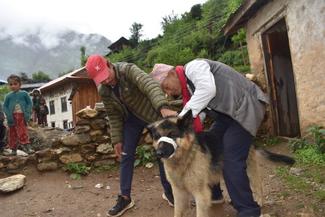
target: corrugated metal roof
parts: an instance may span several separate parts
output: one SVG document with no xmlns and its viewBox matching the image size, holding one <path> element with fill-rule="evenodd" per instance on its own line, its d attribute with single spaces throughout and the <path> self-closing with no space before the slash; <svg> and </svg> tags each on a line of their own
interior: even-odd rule
<svg viewBox="0 0 325 217">
<path fill-rule="evenodd" d="M 222 29 L 222 30 L 226 36 L 235 32 L 245 25 L 251 17 L 255 15 L 258 10 L 271 1 L 272 0 L 244 0 L 237 10 L 229 17 L 226 23 Z"/>
<path fill-rule="evenodd" d="M 46 90 L 50 89 L 55 86 L 59 85 L 63 83 L 70 78 L 78 77 L 87 78 L 88 78 L 85 68 L 86 67 L 81 67 L 83 68 L 80 68 L 71 72 L 60 77 L 47 83 L 39 88 L 42 92 Z"/>
</svg>

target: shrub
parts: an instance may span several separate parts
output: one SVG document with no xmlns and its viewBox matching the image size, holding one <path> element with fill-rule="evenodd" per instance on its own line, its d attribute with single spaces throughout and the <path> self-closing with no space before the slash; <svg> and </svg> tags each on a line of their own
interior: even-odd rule
<svg viewBox="0 0 325 217">
<path fill-rule="evenodd" d="M 136 152 L 136 156 L 137 158 L 134 164 L 135 167 L 141 165 L 146 165 L 147 163 L 151 163 L 155 160 L 155 156 L 153 148 L 151 145 L 141 145 L 137 147 Z"/>
<path fill-rule="evenodd" d="M 70 177 L 73 179 L 80 179 L 81 175 L 87 175 L 90 171 L 91 167 L 87 167 L 84 163 L 69 163 L 63 168 L 67 171 L 71 173 Z"/>
</svg>

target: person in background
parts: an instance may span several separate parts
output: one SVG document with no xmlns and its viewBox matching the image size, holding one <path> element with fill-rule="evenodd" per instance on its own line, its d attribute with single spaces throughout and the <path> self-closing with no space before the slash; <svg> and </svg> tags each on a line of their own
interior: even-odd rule
<svg viewBox="0 0 325 217">
<path fill-rule="evenodd" d="M 192 112 L 194 120 L 194 127 L 198 127 L 195 131 L 201 131 L 198 116 L 203 111 L 214 121 L 209 131 L 215 139 L 209 146 L 215 149 L 211 152 L 215 155 L 223 154 L 223 174 L 226 186 L 233 205 L 238 212 L 237 217 L 256 217 L 260 216 L 261 212 L 260 206 L 254 200 L 246 170 L 246 162 L 251 144 L 260 124 L 264 118 L 265 110 L 265 105 L 269 102 L 268 98 L 257 85 L 230 67 L 220 62 L 204 59 L 196 59 L 183 66 L 178 66 L 169 71 L 167 76 L 161 84 L 163 91 L 172 96 L 177 96 L 181 95 L 186 96 L 187 100 L 184 104 L 183 108 L 179 115 L 181 117 L 188 112 Z M 221 198 L 222 192 L 219 185 L 219 193 Z M 212 156 L 215 158 L 219 156 Z"/>
<path fill-rule="evenodd" d="M 4 125 L 5 116 L 4 115 L 1 101 L 0 103 L 0 153 L 2 153 L 4 149 L 5 145 L 5 139 L 6 131 L 6 127 Z"/>
<path fill-rule="evenodd" d="M 34 89 L 32 92 L 32 104 L 33 102 L 32 111 L 32 119 L 34 123 L 38 123 L 38 119 L 40 106 L 41 94 L 39 90 L 38 89 Z"/>
<path fill-rule="evenodd" d="M 11 150 L 12 150 L 11 154 L 16 155 L 17 148 L 20 147 L 24 151 L 29 154 L 33 152 L 33 151 L 30 145 L 29 137 L 27 128 L 27 124 L 30 120 L 31 113 L 32 107 L 32 102 L 27 92 L 20 89 L 21 85 L 21 78 L 16 75 L 10 75 L 7 80 L 9 87 L 11 91 L 5 97 L 3 108 L 5 114 L 7 118 L 7 122 L 9 127 L 8 144 Z"/>
<path fill-rule="evenodd" d="M 42 96 L 40 100 L 40 101 L 38 117 L 36 118 L 38 118 L 38 122 L 39 126 L 44 127 L 48 125 L 47 122 L 47 116 L 49 112 L 48 107 L 47 107 L 45 99 Z"/>
<path fill-rule="evenodd" d="M 158 83 L 150 76 L 135 65 L 131 63 L 117 63 L 113 64 L 100 55 L 92 55 L 87 59 L 86 68 L 89 76 L 95 83 L 98 87 L 101 98 L 105 106 L 109 121 L 111 132 L 111 141 L 117 156 L 121 161 L 120 168 L 120 195 L 118 195 L 117 203 L 107 213 L 108 216 L 120 216 L 127 210 L 134 206 L 134 202 L 131 197 L 131 189 L 135 157 L 136 148 L 144 128 L 147 124 L 155 121 L 162 117 L 170 115 L 171 110 L 169 110 L 167 100 Z M 173 204 L 173 199 L 171 187 L 166 178 L 163 166 L 161 162 L 159 162 L 160 177 L 164 190 L 163 198 L 167 200 L 171 204 Z"/>
</svg>

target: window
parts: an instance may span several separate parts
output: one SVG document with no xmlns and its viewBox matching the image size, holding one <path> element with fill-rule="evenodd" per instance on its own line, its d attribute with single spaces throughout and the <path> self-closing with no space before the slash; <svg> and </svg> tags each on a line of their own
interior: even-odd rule
<svg viewBox="0 0 325 217">
<path fill-rule="evenodd" d="M 50 115 L 55 114 L 55 111 L 54 100 L 51 100 L 49 103 L 50 107 L 49 105 L 50 109 Z"/>
<path fill-rule="evenodd" d="M 66 112 L 67 110 L 67 102 L 66 97 L 62 97 L 61 100 L 61 110 L 62 112 Z"/>
<path fill-rule="evenodd" d="M 68 129 L 68 120 L 63 120 L 63 129 Z"/>
<path fill-rule="evenodd" d="M 51 122 L 51 127 L 54 128 L 55 128 L 55 122 Z"/>
</svg>

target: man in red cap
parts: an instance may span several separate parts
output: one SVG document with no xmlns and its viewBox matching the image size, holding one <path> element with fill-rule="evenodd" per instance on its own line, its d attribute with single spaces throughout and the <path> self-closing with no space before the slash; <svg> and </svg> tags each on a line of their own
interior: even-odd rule
<svg viewBox="0 0 325 217">
<path fill-rule="evenodd" d="M 162 117 L 178 114 L 168 109 L 166 96 L 162 91 L 158 82 L 154 81 L 153 78 L 132 63 L 118 63 L 112 64 L 103 57 L 99 55 L 92 55 L 87 59 L 86 67 L 89 77 L 92 78 L 97 85 L 108 115 L 111 132 L 111 140 L 117 157 L 121 160 L 120 169 L 120 194 L 118 197 L 116 205 L 108 211 L 107 216 L 120 216 L 127 210 L 134 206 L 134 202 L 131 198 L 131 188 L 136 148 L 144 128 L 147 124 L 155 121 Z M 159 161 L 159 167 L 161 180 L 164 190 L 163 198 L 167 200 L 170 204 L 173 204 L 173 197 L 170 185 L 166 179 L 163 166 Z"/>
</svg>

